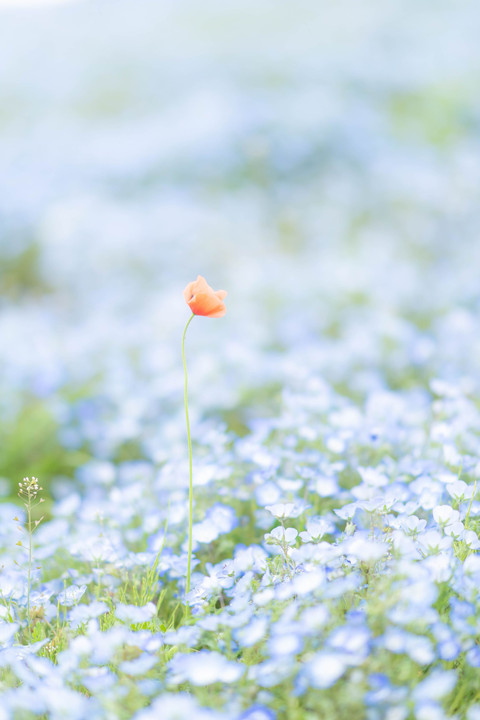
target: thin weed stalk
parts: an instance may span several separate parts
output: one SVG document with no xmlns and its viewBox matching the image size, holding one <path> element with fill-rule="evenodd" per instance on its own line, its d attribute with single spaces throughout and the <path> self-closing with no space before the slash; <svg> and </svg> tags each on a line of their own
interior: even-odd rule
<svg viewBox="0 0 480 720">
<path fill-rule="evenodd" d="M 32 562 L 33 532 L 43 520 L 44 516 L 40 517 L 37 521 L 32 519 L 32 510 L 44 501 L 43 497 L 37 500 L 38 493 L 44 489 L 38 485 L 38 478 L 34 477 L 29 478 L 25 477 L 19 484 L 19 488 L 18 495 L 23 502 L 27 515 L 27 520 L 25 528 L 28 535 L 28 545 L 27 549 L 28 553 L 27 586 L 27 621 L 29 637 L 29 641 L 31 641 L 31 614 L 30 601 L 32 570 Z M 16 544 L 25 548 L 25 547 L 20 539 Z M 14 518 L 17 522 L 19 518 Z"/>
</svg>

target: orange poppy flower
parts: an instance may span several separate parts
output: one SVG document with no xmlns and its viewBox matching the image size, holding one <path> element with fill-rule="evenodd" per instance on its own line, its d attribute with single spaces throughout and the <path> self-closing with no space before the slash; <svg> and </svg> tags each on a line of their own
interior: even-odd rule
<svg viewBox="0 0 480 720">
<path fill-rule="evenodd" d="M 223 301 L 227 294 L 224 290 L 215 291 L 209 286 L 204 277 L 198 275 L 197 280 L 189 283 L 184 290 L 184 296 L 186 301 L 192 312 L 196 315 L 215 318 L 224 316 L 226 313 L 225 303 Z"/>
</svg>

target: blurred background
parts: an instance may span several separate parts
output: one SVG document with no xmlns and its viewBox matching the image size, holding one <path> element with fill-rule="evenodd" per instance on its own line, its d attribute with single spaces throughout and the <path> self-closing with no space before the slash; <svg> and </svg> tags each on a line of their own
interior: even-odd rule
<svg viewBox="0 0 480 720">
<path fill-rule="evenodd" d="M 0 490 L 7 497 L 23 475 L 40 475 L 43 485 L 54 487 L 55 477 L 71 481 L 78 466 L 93 457 L 104 461 L 139 460 L 161 463 L 173 441 L 184 442 L 180 340 L 188 314 L 181 291 L 200 272 L 215 289 L 227 289 L 228 315 L 220 321 L 197 318 L 189 330 L 188 345 L 194 423 L 214 415 L 234 434 L 246 434 L 255 418 L 275 414 L 285 389 L 317 377 L 362 403 L 372 391 L 428 390 L 431 378 L 440 378 L 474 395 L 480 388 L 479 268 L 480 6 L 474 2 L 373 0 L 363 3 L 302 0 L 298 2 L 113 0 L 58 2 L 0 1 Z"/>
</svg>

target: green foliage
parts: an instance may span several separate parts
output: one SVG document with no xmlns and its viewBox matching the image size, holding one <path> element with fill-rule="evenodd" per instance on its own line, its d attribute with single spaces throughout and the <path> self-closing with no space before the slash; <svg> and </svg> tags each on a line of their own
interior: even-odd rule
<svg viewBox="0 0 480 720">
<path fill-rule="evenodd" d="M 15 301 L 40 296 L 50 292 L 50 288 L 44 279 L 40 271 L 40 263 L 41 253 L 39 245 L 34 242 L 28 242 L 23 250 L 12 255 L 3 253 L 0 256 L 0 297 Z"/>
<path fill-rule="evenodd" d="M 469 111 L 469 99 L 462 88 L 445 85 L 421 88 L 417 91 L 409 91 L 393 94 L 390 103 L 390 111 L 394 132 L 402 137 L 428 143 L 441 149 L 445 149 L 450 147 L 469 131 L 472 121 Z"/>
<path fill-rule="evenodd" d="M 58 437 L 58 425 L 45 402 L 32 396 L 24 399 L 23 404 L 13 421 L 0 423 L 0 445 L 2 449 L 0 456 L 0 477 L 7 478 L 10 482 L 11 499 L 15 501 L 16 487 L 19 480 L 19 468 L 22 468 L 22 475 L 29 476 L 33 474 L 41 478 L 47 501 L 50 481 L 55 476 L 71 476 L 77 466 L 84 462 L 87 456 L 81 451 L 72 452 L 65 449 L 60 443 Z M 44 511 L 48 512 L 48 501 Z"/>
</svg>

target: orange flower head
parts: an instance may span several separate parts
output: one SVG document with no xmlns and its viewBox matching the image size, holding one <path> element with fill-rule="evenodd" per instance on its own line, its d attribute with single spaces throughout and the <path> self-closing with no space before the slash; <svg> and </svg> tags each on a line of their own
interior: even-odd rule
<svg viewBox="0 0 480 720">
<path fill-rule="evenodd" d="M 184 290 L 184 296 L 186 301 L 192 312 L 196 315 L 215 318 L 225 316 L 226 310 L 224 299 L 227 295 L 227 291 L 221 290 L 215 291 L 209 286 L 204 277 L 198 275 L 197 280 L 189 283 Z"/>
</svg>

